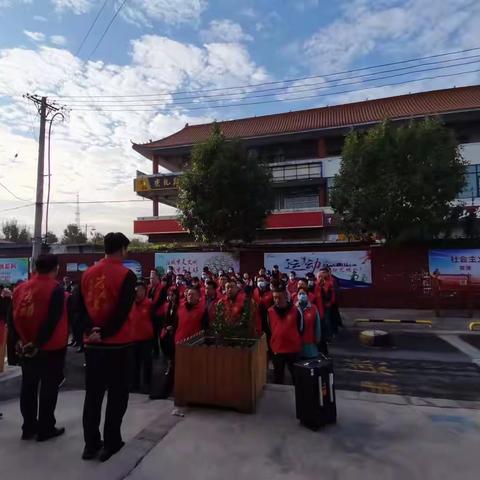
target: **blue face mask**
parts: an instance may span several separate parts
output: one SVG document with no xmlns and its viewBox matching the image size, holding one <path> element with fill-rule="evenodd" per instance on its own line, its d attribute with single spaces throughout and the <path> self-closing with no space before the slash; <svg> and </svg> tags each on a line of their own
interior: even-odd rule
<svg viewBox="0 0 480 480">
<path fill-rule="evenodd" d="M 306 304 L 308 301 L 308 297 L 305 293 L 301 293 L 299 294 L 298 295 L 298 299 L 299 303 L 304 304 Z"/>
</svg>

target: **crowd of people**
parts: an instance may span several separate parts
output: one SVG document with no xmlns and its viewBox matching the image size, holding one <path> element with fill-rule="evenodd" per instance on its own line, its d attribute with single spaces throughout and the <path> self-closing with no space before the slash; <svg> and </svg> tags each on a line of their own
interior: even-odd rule
<svg viewBox="0 0 480 480">
<path fill-rule="evenodd" d="M 265 334 L 276 383 L 283 383 L 287 366 L 294 381 L 293 365 L 299 358 L 313 358 L 327 351 L 327 345 L 335 336 L 341 323 L 337 302 L 337 284 L 328 267 L 299 279 L 295 272 L 282 273 L 276 265 L 270 273 L 262 267 L 256 275 L 235 272 L 233 268 L 223 271 L 213 272 L 206 266 L 199 278 L 186 271 L 177 273 L 171 266 L 160 276 L 156 270 L 151 270 L 148 282 L 138 281 L 134 273 L 122 264 L 130 241 L 121 233 L 111 233 L 105 236 L 105 258 L 84 272 L 79 285 L 75 285 L 66 277 L 62 283 L 57 283 L 58 259 L 55 255 L 41 255 L 36 262 L 34 275 L 11 291 L 2 291 L 1 318 L 9 317 L 9 361 L 20 363 L 23 373 L 20 406 L 24 421 L 22 438 L 44 441 L 64 433 L 64 428 L 57 428 L 54 414 L 59 386 L 62 382 L 66 351 L 70 335 L 77 351 L 85 354 L 85 398 L 83 416 L 85 448 L 81 458 L 88 460 L 96 458 L 105 461 L 122 448 L 121 424 L 128 405 L 129 391 L 149 393 L 151 398 L 166 398 L 173 389 L 176 345 L 202 332 L 208 332 L 216 323 L 220 312 L 225 323 L 234 326 L 243 320 L 246 306 L 254 313 L 250 335 L 259 337 Z M 161 353 L 167 366 L 159 381 L 153 381 L 153 361 Z M 102 401 L 107 392 L 107 404 L 102 441 L 100 430 Z"/>
</svg>

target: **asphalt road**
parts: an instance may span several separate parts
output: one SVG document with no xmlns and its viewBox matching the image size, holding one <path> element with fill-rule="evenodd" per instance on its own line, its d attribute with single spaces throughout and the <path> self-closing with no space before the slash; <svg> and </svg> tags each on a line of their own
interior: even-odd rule
<svg viewBox="0 0 480 480">
<path fill-rule="evenodd" d="M 470 358 L 453 346 L 432 333 L 404 333 L 396 331 L 392 332 L 393 343 L 391 347 L 368 347 L 361 345 L 358 339 L 359 330 L 344 330 L 330 346 L 330 352 L 333 359 L 336 377 L 336 385 L 338 389 L 377 393 L 461 400 L 480 401 L 480 368 L 472 362 Z M 68 352 L 67 360 L 65 389 L 75 389 L 84 388 L 83 354 L 79 354 L 70 348 Z M 460 338 L 475 347 L 480 348 L 480 335 L 461 335 Z M 163 366 L 162 361 L 155 361 L 154 383 L 158 382 Z M 271 382 L 273 371 L 269 370 L 269 377 Z"/>
</svg>

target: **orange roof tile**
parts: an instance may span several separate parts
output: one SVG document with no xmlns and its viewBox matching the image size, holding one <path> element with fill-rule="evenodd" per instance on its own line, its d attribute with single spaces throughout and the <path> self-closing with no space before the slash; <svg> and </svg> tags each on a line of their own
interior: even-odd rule
<svg viewBox="0 0 480 480">
<path fill-rule="evenodd" d="M 385 119 L 398 119 L 476 109 L 480 109 L 480 85 L 424 92 L 377 99 L 340 105 L 239 119 L 230 121 L 218 122 L 223 134 L 228 138 L 241 138 L 264 137 L 307 131 L 379 122 Z M 159 149 L 185 146 L 189 146 L 207 139 L 211 132 L 212 123 L 196 125 L 187 125 L 181 130 L 160 140 L 144 144 L 134 144 L 133 148 L 141 153 Z"/>
</svg>

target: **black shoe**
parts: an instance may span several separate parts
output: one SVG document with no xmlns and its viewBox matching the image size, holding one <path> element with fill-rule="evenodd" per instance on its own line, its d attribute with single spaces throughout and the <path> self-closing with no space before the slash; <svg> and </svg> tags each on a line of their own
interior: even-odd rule
<svg viewBox="0 0 480 480">
<path fill-rule="evenodd" d="M 82 456 L 83 461 L 84 460 L 92 460 L 96 458 L 99 454 L 103 447 L 103 442 L 100 442 L 96 447 L 92 448 L 85 446 Z"/>
<path fill-rule="evenodd" d="M 35 438 L 37 434 L 35 433 L 37 432 L 30 432 L 24 431 L 22 434 L 21 439 L 24 440 L 31 440 Z"/>
<path fill-rule="evenodd" d="M 98 459 L 102 462 L 104 462 L 110 459 L 110 458 L 121 450 L 125 444 L 123 441 L 116 447 L 114 448 L 103 448 Z"/>
<path fill-rule="evenodd" d="M 46 434 L 40 434 L 36 437 L 38 442 L 42 442 L 55 438 L 64 434 L 65 432 L 65 428 L 61 427 L 63 428 L 55 428 L 50 432 Z"/>
</svg>

